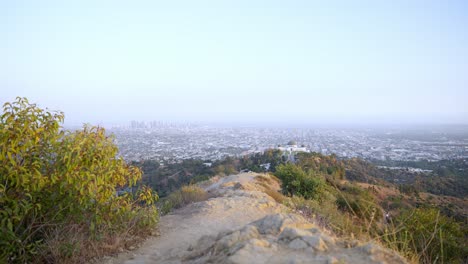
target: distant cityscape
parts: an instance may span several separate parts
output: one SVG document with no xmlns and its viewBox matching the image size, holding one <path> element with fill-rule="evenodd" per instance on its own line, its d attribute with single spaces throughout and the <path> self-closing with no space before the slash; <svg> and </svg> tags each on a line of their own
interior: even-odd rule
<svg viewBox="0 0 468 264">
<path fill-rule="evenodd" d="M 183 124 L 163 122 L 141 122 L 133 121 L 129 125 L 110 128 L 108 132 L 115 135 L 115 140 L 120 150 L 120 154 L 126 161 L 135 161 L 149 159 L 158 160 L 162 162 L 175 163 L 181 160 L 192 158 L 207 160 L 215 160 L 230 156 L 240 156 L 260 152 L 272 148 L 286 149 L 292 147 L 299 151 L 305 151 L 318 152 L 324 154 L 335 154 L 339 157 L 351 158 L 356 157 L 365 159 L 413 161 L 422 159 L 433 161 L 445 159 L 451 159 L 468 158 L 468 131 L 467 127 L 406 128 L 402 129 L 388 128 L 298 128 L 294 129 L 284 128 L 219 127 L 195 124 Z"/>
</svg>

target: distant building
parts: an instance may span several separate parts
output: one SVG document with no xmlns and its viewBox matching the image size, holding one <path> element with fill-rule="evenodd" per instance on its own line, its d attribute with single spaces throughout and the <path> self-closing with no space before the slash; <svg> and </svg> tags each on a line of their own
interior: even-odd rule
<svg viewBox="0 0 468 264">
<path fill-rule="evenodd" d="M 264 163 L 266 164 L 262 164 L 259 166 L 265 170 L 265 171 L 269 171 L 271 166 L 271 163 Z"/>
<path fill-rule="evenodd" d="M 284 147 L 279 145 L 277 149 L 278 149 L 284 152 L 289 152 L 289 154 L 300 152 L 310 152 L 310 150 L 308 148 L 304 146 L 298 147 L 297 143 L 294 141 L 289 141 L 287 145 L 285 146 Z"/>
</svg>

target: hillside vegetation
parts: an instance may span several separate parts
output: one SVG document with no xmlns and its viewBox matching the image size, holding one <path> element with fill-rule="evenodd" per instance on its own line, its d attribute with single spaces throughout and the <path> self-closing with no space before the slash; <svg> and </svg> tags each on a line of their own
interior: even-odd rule
<svg viewBox="0 0 468 264">
<path fill-rule="evenodd" d="M 466 181 L 466 161 L 444 161 L 419 165 L 434 172 L 422 175 L 380 168 L 360 159 L 339 160 L 335 155 L 326 156 L 316 153 L 296 153 L 292 159 L 279 150 L 269 150 L 249 156 L 212 161 L 191 159 L 174 164 L 163 164 L 149 160 L 128 164 L 120 158 L 112 137 L 107 136 L 103 128 L 85 125 L 81 130 L 67 131 L 62 129 L 63 113 L 44 110 L 22 98 L 17 98 L 16 102 L 4 104 L 0 124 L 0 263 L 82 263 L 97 257 L 122 251 L 153 232 L 159 220 L 158 206 L 166 214 L 194 203 L 206 205 L 206 211 L 214 214 L 209 216 L 200 211 L 196 219 L 186 219 L 181 215 L 180 221 L 205 226 L 195 235 L 201 239 L 203 229 L 210 233 L 213 226 L 203 224 L 204 219 L 215 226 L 220 233 L 227 223 L 237 230 L 236 223 L 259 232 L 269 222 L 269 213 L 282 213 L 285 206 L 305 219 L 331 231 L 343 240 L 373 241 L 398 252 L 412 262 L 429 263 L 468 263 Z M 292 247 L 315 247 L 308 232 L 300 242 L 290 237 L 284 239 L 280 230 L 274 234 L 255 234 L 254 238 L 266 245 L 284 249 L 285 240 Z M 190 225 L 179 226 L 169 220 L 169 230 L 160 229 L 161 233 L 173 231 L 172 235 L 180 240 L 165 244 L 169 250 L 177 243 L 185 244 L 183 234 L 194 236 Z M 217 258 L 229 257 L 223 249 L 232 250 L 222 242 L 237 232 L 210 237 L 211 249 Z M 194 251 L 206 253 L 202 240 Z M 256 247 L 260 244 L 249 245 L 237 240 L 233 245 Z M 272 218 L 281 222 L 290 216 L 279 215 Z M 269 173 L 259 175 L 251 173 L 232 175 L 242 171 Z M 343 245 L 332 242 L 329 246 L 342 249 Z M 203 187 L 194 184 L 203 181 L 210 185 Z M 237 219 L 226 218 L 227 210 Z M 256 225 L 249 222 L 267 217 Z M 173 233 L 179 228 L 185 229 L 186 233 Z M 195 262 L 204 260 L 189 254 Z M 242 218 L 244 210 L 248 210 L 248 217 Z M 450 194 L 458 197 L 442 196 L 437 194 Z M 277 236 L 267 243 L 269 235 Z M 190 214 L 199 209 L 191 207 Z M 163 198 L 158 203 L 158 192 Z"/>
<path fill-rule="evenodd" d="M 467 174 L 468 168 L 467 161 L 462 159 L 456 160 L 446 160 L 431 162 L 424 161 L 416 162 L 386 162 L 387 165 L 401 165 L 400 169 L 379 168 L 373 164 L 359 159 L 349 159 L 344 161 L 346 172 L 346 178 L 365 188 L 372 188 L 377 196 L 379 196 L 385 210 L 393 212 L 414 207 L 426 207 L 431 206 L 437 208 L 446 216 L 451 217 L 467 225 L 468 213 L 468 196 L 464 190 L 468 189 Z M 430 172 L 410 171 L 408 167 L 413 168 L 424 169 L 435 168 Z M 416 167 L 408 166 L 412 165 Z"/>
<path fill-rule="evenodd" d="M 151 189 L 143 186 L 118 196 L 116 191 L 134 186 L 140 180 L 142 172 L 136 167 L 130 166 L 116 156 L 118 150 L 111 138 L 106 136 L 103 128 L 88 126 L 73 132 L 63 130 L 60 125 L 64 118 L 63 114 L 42 109 L 22 98 L 17 98 L 16 102 L 4 104 L 0 122 L 0 263 L 18 263 L 43 262 L 52 263 L 83 262 L 93 257 L 114 252 L 125 246 L 126 241 L 137 235 L 145 233 L 157 224 L 158 216 L 154 203 L 158 197 Z"/>
<path fill-rule="evenodd" d="M 211 168 L 202 164 L 208 162 L 192 160 L 157 168 L 163 171 L 183 171 L 184 177 L 172 177 L 171 181 L 175 183 L 179 179 L 184 179 L 177 184 L 195 183 L 200 179 L 197 170 L 204 170 L 203 180 L 220 173 L 224 174 L 227 167 L 232 173 L 247 169 L 263 172 L 266 170 L 259 165 L 269 162 L 274 165 L 269 168 L 282 181 L 282 194 L 267 188 L 264 191 L 277 201 L 291 207 L 305 216 L 313 219 L 340 236 L 365 240 L 375 240 L 389 248 L 398 251 L 413 262 L 430 263 L 438 262 L 459 263 L 466 261 L 468 256 L 466 235 L 467 231 L 466 212 L 467 205 L 465 200 L 455 197 L 444 197 L 417 191 L 421 186 L 414 186 L 414 191 L 403 184 L 394 184 L 385 180 L 393 171 L 378 168 L 370 163 L 359 159 L 341 160 L 333 155 L 327 156 L 316 153 L 298 153 L 295 158 L 295 163 L 288 162 L 279 150 L 270 150 L 262 154 L 256 154 L 252 157 L 231 158 L 213 162 Z M 142 163 L 148 164 L 149 160 Z"/>
<path fill-rule="evenodd" d="M 382 178 L 390 182 L 398 182 L 404 185 L 413 186 L 418 192 L 428 192 L 437 195 L 445 195 L 463 198 L 468 196 L 468 159 L 453 159 L 451 160 L 429 161 L 425 160 L 415 161 L 373 161 L 378 165 L 382 165 L 392 167 L 398 167 L 403 169 L 393 170 L 386 169 L 381 170 L 383 173 Z M 410 172 L 408 168 L 416 168 L 431 171 L 429 172 Z"/>
<path fill-rule="evenodd" d="M 142 182 L 156 190 L 160 197 L 164 197 L 186 185 L 206 180 L 217 175 L 228 175 L 236 173 L 242 170 L 250 170 L 256 172 L 263 172 L 268 171 L 259 165 L 269 163 L 270 165 L 270 170 L 274 171 L 277 165 L 284 164 L 286 160 L 280 150 L 269 149 L 263 153 L 259 153 L 249 156 L 245 156 L 241 158 L 226 157 L 225 159 L 213 161 L 207 160 L 187 159 L 174 164 L 162 164 L 158 161 L 151 160 L 133 161 L 132 165 L 140 167 L 144 173 Z"/>
<path fill-rule="evenodd" d="M 399 252 L 410 260 L 425 263 L 443 262 L 448 263 L 462 263 L 468 260 L 468 244 L 466 240 L 467 225 L 441 213 L 439 209 L 423 203 L 412 204 L 410 198 L 405 198 L 399 193 L 399 200 L 392 201 L 390 197 L 383 197 L 378 194 L 382 191 L 378 185 L 367 185 L 366 189 L 359 184 L 343 180 L 344 164 L 331 156 L 323 156 L 319 154 L 304 154 L 298 155 L 299 161 L 295 164 L 284 164 L 276 168 L 276 174 L 282 181 L 283 192 L 292 198 L 286 201 L 288 205 L 302 212 L 308 217 L 321 219 L 324 226 L 343 236 L 349 236 L 358 238 L 362 240 L 373 239 L 390 248 Z M 384 207 L 395 209 L 390 214 Z M 406 199 L 406 206 L 401 206 L 401 202 Z"/>
</svg>

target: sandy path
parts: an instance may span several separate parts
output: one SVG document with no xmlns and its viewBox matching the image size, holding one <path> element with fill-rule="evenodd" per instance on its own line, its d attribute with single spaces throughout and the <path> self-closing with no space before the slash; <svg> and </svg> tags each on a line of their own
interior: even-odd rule
<svg viewBox="0 0 468 264">
<path fill-rule="evenodd" d="M 130 252 L 122 254 L 105 262 L 111 264 L 123 263 L 127 264 L 136 263 L 178 263 L 177 257 L 185 254 L 190 246 L 195 246 L 197 242 L 202 236 L 209 235 L 216 235 L 224 231 L 234 230 L 251 222 L 259 219 L 269 214 L 282 211 L 277 205 L 272 198 L 262 192 L 256 191 L 252 191 L 246 192 L 242 190 L 236 190 L 236 183 L 255 188 L 252 184 L 256 175 L 251 173 L 243 173 L 222 178 L 218 181 L 204 188 L 208 191 L 216 193 L 221 197 L 212 198 L 205 202 L 192 204 L 161 217 L 159 226 L 160 236 L 151 238 L 145 242 L 140 248 Z"/>
<path fill-rule="evenodd" d="M 103 261 L 108 264 L 163 263 L 190 263 L 194 264 L 209 263 L 263 263 L 267 264 L 282 263 L 406 263 L 404 259 L 392 252 L 372 243 L 361 243 L 355 242 L 352 246 L 348 242 L 332 236 L 301 216 L 290 212 L 287 208 L 277 203 L 269 196 L 261 191 L 262 187 L 255 178 L 259 174 L 247 173 L 212 180 L 209 184 L 205 184 L 204 189 L 216 196 L 206 201 L 192 204 L 162 217 L 159 225 L 160 236 L 149 239 L 140 248 Z M 274 189 L 279 188 L 277 183 L 272 180 L 266 182 Z"/>
</svg>

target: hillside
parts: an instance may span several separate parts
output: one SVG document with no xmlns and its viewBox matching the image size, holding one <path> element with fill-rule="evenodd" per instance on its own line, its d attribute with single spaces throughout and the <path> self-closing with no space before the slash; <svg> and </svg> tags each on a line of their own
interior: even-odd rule
<svg viewBox="0 0 468 264">
<path fill-rule="evenodd" d="M 427 177 L 412 177 L 413 169 L 382 169 L 362 160 L 342 160 L 333 155 L 327 156 L 317 153 L 297 153 L 291 162 L 280 150 L 270 150 L 253 155 L 210 162 L 192 159 L 175 164 L 162 164 L 152 161 L 137 162 L 131 166 L 117 156 L 118 150 L 112 137 L 106 136 L 105 129 L 85 125 L 82 130 L 63 131 L 60 125 L 64 117 L 62 113 L 47 112 L 30 103 L 24 98 L 17 98 L 16 102 L 5 104 L 0 120 L 1 150 L 4 155 L 0 155 L 0 214 L 0 263 L 83 263 L 127 249 L 135 250 L 136 244 L 159 229 L 160 236 L 152 238 L 136 251 L 99 261 L 111 263 L 230 263 L 265 262 L 342 262 L 361 263 L 378 261 L 396 263 L 405 262 L 398 254 L 413 263 L 466 263 L 468 259 L 466 197 L 463 193 L 455 197 L 439 195 L 466 189 L 466 180 L 452 180 L 466 178 L 466 161 L 453 160 L 427 164 L 423 161 L 422 168 L 441 171 Z M 440 185 L 443 192 L 435 192 L 431 187 Z M 238 170 L 258 172 L 236 174 Z M 259 174 L 267 169 L 273 174 Z M 377 241 L 373 244 L 367 244 L 363 241 Z"/>
<path fill-rule="evenodd" d="M 215 177 L 201 186 L 213 197 L 205 201 L 194 203 L 161 217 L 159 227 L 160 235 L 147 240 L 139 249 L 124 253 L 116 257 L 104 259 L 101 263 L 114 264 L 123 263 L 251 263 L 254 259 L 256 263 L 369 263 L 405 263 L 404 259 L 397 254 L 372 243 L 365 243 L 336 237 L 328 231 L 321 228 L 313 221 L 308 221 L 299 214 L 278 203 L 263 191 L 266 187 L 272 189 L 280 189 L 279 184 L 268 175 L 244 173 L 221 178 Z"/>
</svg>

